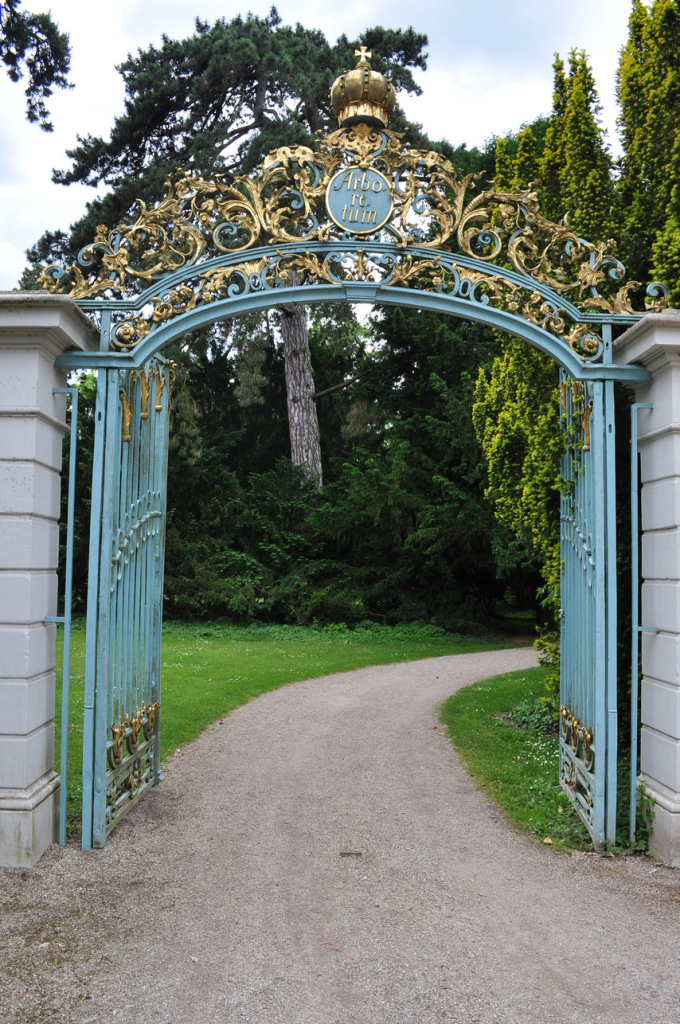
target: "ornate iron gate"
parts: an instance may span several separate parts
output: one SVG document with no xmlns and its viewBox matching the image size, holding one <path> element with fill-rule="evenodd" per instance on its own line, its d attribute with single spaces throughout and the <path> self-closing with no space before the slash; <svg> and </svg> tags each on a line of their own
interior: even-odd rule
<svg viewBox="0 0 680 1024">
<path fill-rule="evenodd" d="M 160 781 L 159 739 L 160 733 L 160 663 L 170 376 L 173 367 L 158 356 L 137 370 L 100 369 L 96 411 L 95 468 L 92 501 L 86 659 L 86 684 L 83 761 L 83 848 L 102 847 L 109 832 L 148 787 Z"/>
<path fill-rule="evenodd" d="M 560 782 L 586 825 L 596 848 L 614 839 L 616 802 L 616 647 L 615 506 L 613 393 L 610 382 L 572 382 L 561 372 L 561 411 L 566 444 L 562 462 L 563 487 L 561 497 L 561 605 Z"/>
<path fill-rule="evenodd" d="M 56 364 L 64 369 L 91 367 L 100 370 L 90 570 L 85 750 L 84 844 L 102 845 L 111 826 L 158 776 L 157 736 L 167 412 L 160 394 L 165 371 L 157 353 L 186 335 L 224 319 L 287 304 L 343 301 L 416 307 L 474 321 L 514 335 L 557 360 L 563 374 L 564 423 L 570 440 L 562 502 L 562 653 L 561 781 L 598 846 L 614 838 L 616 774 L 616 599 L 613 384 L 649 379 L 645 367 L 613 365 L 612 329 L 629 327 L 647 313 L 667 308 L 667 288 L 651 283 L 639 309 L 634 304 L 638 283 L 625 281 L 625 268 L 613 254 L 612 242 L 594 244 L 543 215 L 532 187 L 508 193 L 470 173 L 462 178 L 444 155 L 413 149 L 387 126 L 395 92 L 386 78 L 371 70 L 364 47 L 356 68 L 339 79 L 331 90 L 340 128 L 319 137 L 314 147 L 285 145 L 271 152 L 254 172 L 228 181 L 179 170 L 166 178 L 166 195 L 152 208 L 143 203 L 127 223 L 100 228 L 72 266 L 46 266 L 37 283 L 49 292 L 68 292 L 100 325 L 100 351 L 62 354 Z"/>
</svg>

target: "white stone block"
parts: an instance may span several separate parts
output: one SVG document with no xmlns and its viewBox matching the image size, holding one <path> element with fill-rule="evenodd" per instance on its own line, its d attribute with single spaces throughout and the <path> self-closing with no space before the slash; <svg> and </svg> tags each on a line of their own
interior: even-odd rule
<svg viewBox="0 0 680 1024">
<path fill-rule="evenodd" d="M 49 615 L 53 615 L 57 602 L 57 575 L 53 572 L 24 571 L 20 572 L 0 571 L 0 622 L 7 624 L 28 624 L 41 622 Z"/>
<path fill-rule="evenodd" d="M 669 478 L 644 484 L 643 483 L 641 497 L 641 525 L 643 531 L 649 531 L 671 529 L 677 527 L 680 523 L 680 478 Z"/>
<path fill-rule="evenodd" d="M 0 680 L 0 734 L 11 735 L 25 735 L 52 721 L 55 709 L 55 679 L 53 672 L 30 680 Z"/>
<path fill-rule="evenodd" d="M 60 505 L 60 473 L 34 462 L 19 462 L 7 461 L 0 463 L 0 514 L 35 515 L 58 520 Z"/>
<path fill-rule="evenodd" d="M 662 682 L 680 686 L 680 637 L 674 633 L 655 633 L 643 632 L 641 636 L 642 657 L 645 675 Z"/>
<path fill-rule="evenodd" d="M 680 580 L 680 529 L 673 529 L 649 532 L 642 535 L 642 577 L 646 580 Z"/>
<path fill-rule="evenodd" d="M 643 775 L 651 780 L 656 780 L 672 792 L 680 793 L 680 741 L 643 725 L 641 732 L 641 770 Z"/>
<path fill-rule="evenodd" d="M 671 684 L 644 677 L 642 683 L 642 711 L 641 718 L 643 724 L 656 732 L 664 734 L 676 740 L 680 739 L 680 688 Z"/>
<path fill-rule="evenodd" d="M 656 856 L 663 864 L 675 868 L 680 868 L 680 813 L 673 813 L 655 801 L 653 827 L 649 843 L 649 849 L 651 854 Z M 650 795 L 654 798 L 655 794 L 653 789 L 649 789 Z"/>
<path fill-rule="evenodd" d="M 59 543 L 59 527 L 57 522 L 28 516 L 0 515 L 0 569 L 17 569 L 54 570 L 58 565 Z"/>
<path fill-rule="evenodd" d="M 650 627 L 657 627 L 661 632 L 675 634 L 680 633 L 680 588 L 673 582 L 645 581 L 642 586 L 641 617 L 641 624 Z M 644 670 L 647 675 L 646 666 Z"/>
<path fill-rule="evenodd" d="M 9 345 L 8 338 L 0 338 L 0 409 L 39 409 L 63 422 L 66 404 L 66 396 L 62 394 L 54 395 L 52 389 L 67 386 L 67 373 L 54 367 L 54 356 L 39 349 L 37 341 L 33 341 L 33 348 L 20 338 L 15 339 L 13 345 Z"/>
<path fill-rule="evenodd" d="M 653 394 L 652 401 L 653 409 L 646 412 L 642 410 L 638 413 L 639 419 L 639 430 L 642 435 L 665 428 L 669 424 L 680 423 L 680 367 L 675 357 L 672 363 L 659 368 L 654 375 Z M 650 367 L 654 374 L 654 366 Z"/>
<path fill-rule="evenodd" d="M 652 797 L 654 814 L 652 832 L 650 839 L 650 851 L 655 854 L 663 863 L 673 867 L 680 867 L 680 799 L 677 793 L 657 781 L 641 775 L 638 780 L 645 786 L 648 796 Z"/>
<path fill-rule="evenodd" d="M 0 460 L 36 461 L 61 473 L 62 468 L 62 437 L 63 431 L 57 428 L 56 424 L 36 416 L 4 415 L 0 409 Z"/>
<path fill-rule="evenodd" d="M 639 436 L 640 470 L 640 480 L 644 484 L 657 480 L 680 477 L 680 425 L 672 424 L 665 427 L 663 434 L 654 436 L 647 439 Z M 639 418 L 645 410 L 641 410 L 639 414 Z"/>
<path fill-rule="evenodd" d="M 30 786 L 54 767 L 54 722 L 49 722 L 23 737 L 10 734 L 4 735 L 0 734 L 0 778 L 3 782 L 3 789 L 25 789 Z"/>
<path fill-rule="evenodd" d="M 10 349 L 4 349 L 0 355 L 0 408 L 7 409 L 32 408 L 38 407 L 39 382 L 41 363 L 38 347 L 27 347 L 22 351 L 17 343 Z"/>
<path fill-rule="evenodd" d="M 51 770 L 25 791 L 0 790 L 0 867 L 17 868 L 31 868 L 48 846 L 58 839 L 59 777 Z"/>
<path fill-rule="evenodd" d="M 0 678 L 15 680 L 31 678 L 52 672 L 55 667 L 56 654 L 55 649 L 56 627 L 53 623 L 41 623 L 28 626 L 11 626 L 0 623 Z"/>
</svg>

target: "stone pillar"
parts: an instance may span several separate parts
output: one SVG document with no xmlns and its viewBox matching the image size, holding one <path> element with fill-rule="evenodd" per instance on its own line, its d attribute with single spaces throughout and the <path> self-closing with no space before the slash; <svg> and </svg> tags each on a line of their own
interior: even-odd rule
<svg viewBox="0 0 680 1024">
<path fill-rule="evenodd" d="M 54 359 L 66 349 L 89 350 L 96 347 L 97 332 L 70 298 L 38 292 L 0 292 L 0 866 L 31 867 L 57 836 L 59 777 L 54 771 L 55 625 L 44 623 L 44 617 L 57 615 L 57 571 L 59 543 L 60 477 L 67 396 L 53 394 L 51 389 L 67 385 L 66 373 L 54 368 Z"/>
<path fill-rule="evenodd" d="M 642 667 L 641 720 L 641 778 L 656 804 L 651 847 L 664 863 L 680 868 L 680 309 L 658 314 L 650 314 L 624 334 L 615 343 L 616 363 L 642 363 L 653 377 L 650 383 L 636 385 L 636 401 L 653 403 L 653 409 L 638 411 L 641 499 L 642 564 L 641 626 L 658 627 L 659 633 L 641 633 Z"/>
</svg>

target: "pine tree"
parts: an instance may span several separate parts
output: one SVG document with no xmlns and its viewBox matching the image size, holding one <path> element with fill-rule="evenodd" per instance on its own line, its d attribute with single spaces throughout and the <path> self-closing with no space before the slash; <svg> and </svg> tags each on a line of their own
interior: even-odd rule
<svg viewBox="0 0 680 1024">
<path fill-rule="evenodd" d="M 5 67 L 9 78 L 14 82 L 19 82 L 27 73 L 28 83 L 25 93 L 27 100 L 26 116 L 29 122 L 38 123 L 43 130 L 48 132 L 53 130 L 46 104 L 55 86 L 59 88 L 72 88 L 67 77 L 70 67 L 70 48 L 68 35 L 61 32 L 48 13 L 31 14 L 20 10 L 22 0 L 4 0 L 0 5 L 0 61 Z"/>
<path fill-rule="evenodd" d="M 62 261 L 68 249 L 72 257 L 94 238 L 97 224 L 115 225 L 130 216 L 139 199 L 150 205 L 162 197 L 166 175 L 180 166 L 210 178 L 219 172 L 228 179 L 253 169 L 269 151 L 283 145 L 314 145 L 314 131 L 336 128 L 328 94 L 334 78 L 353 65 L 356 45 L 343 36 L 331 47 L 321 32 L 283 25 L 275 7 L 265 19 L 250 15 L 208 24 L 197 19 L 194 36 L 180 41 L 164 37 L 161 47 L 140 51 L 119 66 L 126 87 L 126 110 L 115 122 L 109 140 L 89 137 L 68 153 L 73 166 L 53 174 L 55 183 L 108 184 L 111 191 L 88 205 L 87 214 L 71 227 L 68 241 L 59 233 L 47 233 L 28 254 L 41 263 Z M 288 401 L 293 465 L 306 465 L 308 474 L 321 483 L 322 473 L 318 424 L 312 396 L 315 390 L 304 308 L 286 307 L 282 313 L 281 328 L 287 361 Z M 359 41 L 372 51 L 374 67 L 388 73 L 396 89 L 420 93 L 409 68 L 426 66 L 423 50 L 428 39 L 412 30 L 396 31 L 377 27 L 364 32 Z M 24 281 L 28 284 L 36 275 L 30 271 Z M 395 127 L 404 116 L 397 111 Z"/>
<path fill-rule="evenodd" d="M 52 172 L 54 182 L 65 185 L 75 182 L 110 186 L 106 196 L 87 205 L 88 213 L 70 228 L 70 243 L 73 253 L 92 240 L 98 223 L 114 225 L 129 215 L 138 199 L 151 204 L 163 197 L 165 176 L 180 166 L 208 177 L 220 172 L 227 180 L 255 168 L 270 151 L 284 145 L 314 145 L 314 132 L 336 128 L 328 94 L 334 78 L 355 64 L 354 49 L 361 43 L 373 52 L 372 67 L 388 74 L 397 91 L 421 92 L 409 69 L 425 67 L 427 37 L 408 30 L 367 29 L 355 43 L 343 36 L 332 46 L 320 31 L 283 25 L 274 6 L 265 19 L 251 14 L 210 24 L 197 20 L 195 34 L 181 41 L 164 37 L 162 45 L 138 51 L 119 66 L 126 90 L 125 112 L 115 120 L 109 140 L 99 137 L 78 138 L 78 146 L 67 152 L 72 166 Z M 397 131 L 404 127 L 404 115 L 398 108 L 392 118 Z"/>
</svg>

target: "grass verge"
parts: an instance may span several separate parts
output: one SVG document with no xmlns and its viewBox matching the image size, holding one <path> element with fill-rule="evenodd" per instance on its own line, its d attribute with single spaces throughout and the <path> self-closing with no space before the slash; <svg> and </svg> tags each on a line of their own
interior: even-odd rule
<svg viewBox="0 0 680 1024">
<path fill-rule="evenodd" d="M 508 719 L 508 714 L 525 698 L 538 696 L 542 692 L 546 670 L 539 667 L 500 675 L 465 688 L 451 697 L 442 706 L 439 720 L 447 726 L 454 746 L 472 776 L 501 807 L 511 822 L 559 849 L 587 850 L 591 848 L 588 833 L 558 783 L 559 741 L 557 736 L 518 728 Z"/>
<path fill-rule="evenodd" d="M 508 644 L 478 638 L 457 636 L 431 626 L 358 628 L 352 631 L 340 625 L 321 628 L 284 626 L 238 626 L 222 624 L 169 622 L 164 626 L 162 652 L 162 718 L 161 753 L 164 758 L 196 737 L 210 723 L 265 692 L 298 680 L 379 664 L 387 664 L 437 656 L 503 648 Z M 85 630 L 83 621 L 76 621 L 72 634 L 67 811 L 69 835 L 79 834 L 82 796 L 82 731 L 84 696 Z M 61 725 L 61 675 L 57 671 L 56 768 L 58 772 Z M 59 627 L 57 665 L 62 665 L 63 631 Z"/>
</svg>

